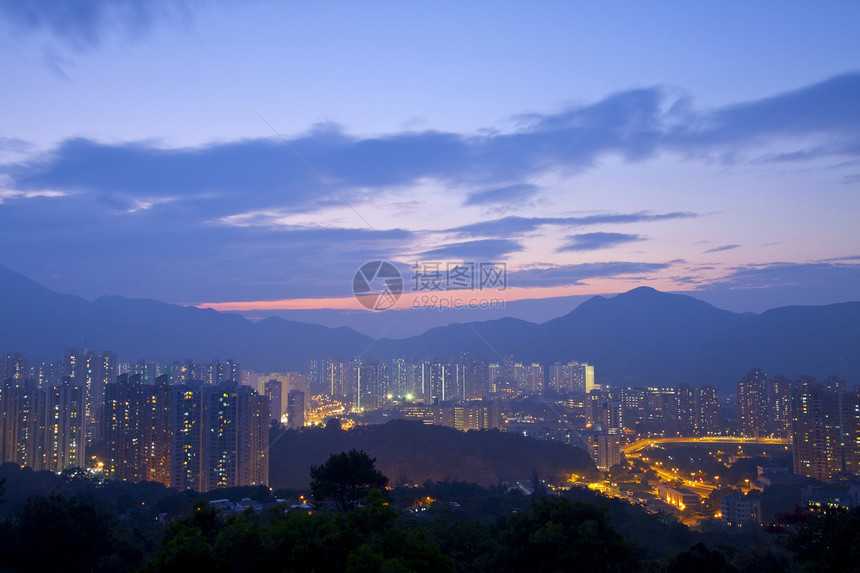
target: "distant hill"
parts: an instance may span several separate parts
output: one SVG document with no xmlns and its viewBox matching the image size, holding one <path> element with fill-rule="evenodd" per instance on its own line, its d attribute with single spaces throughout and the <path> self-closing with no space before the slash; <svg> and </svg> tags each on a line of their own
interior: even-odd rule
<svg viewBox="0 0 860 573">
<path fill-rule="evenodd" d="M 188 358 L 201 361 L 233 358 L 250 368 L 269 371 L 304 370 L 308 357 L 331 355 L 349 357 L 359 354 L 373 342 L 370 338 L 345 327 L 335 329 L 273 317 L 254 323 L 239 315 L 164 303 L 151 300 L 104 296 L 90 302 L 80 297 L 56 293 L 21 275 L 0 265 L 0 352 L 19 351 L 32 360 L 53 360 L 62 358 L 65 348 L 85 345 L 91 349 L 115 351 L 123 360 L 133 361 L 142 358 L 167 363 Z"/>
<path fill-rule="evenodd" d="M 442 327 L 403 341 L 380 341 L 373 350 L 388 355 L 421 355 L 421 349 L 439 349 L 441 356 L 456 355 L 445 351 L 456 348 L 485 355 L 494 361 L 501 358 L 494 353 L 511 354 L 524 363 L 577 360 L 595 364 L 599 381 L 620 384 L 676 385 L 681 382 L 694 383 L 716 383 L 724 376 L 733 381 L 758 362 L 735 361 L 718 350 L 725 341 L 735 336 L 754 315 L 738 314 L 719 309 L 689 296 L 662 293 L 646 286 L 609 298 L 595 296 L 566 315 L 539 325 L 512 319 L 499 320 Z M 725 371 L 720 367 L 730 365 Z"/>
<path fill-rule="evenodd" d="M 598 382 L 616 385 L 650 385 L 677 386 L 680 382 L 695 385 L 712 384 L 722 392 L 734 392 L 736 381 L 754 366 L 771 373 L 795 377 L 805 374 L 822 377 L 834 374 L 846 379 L 851 386 L 860 382 L 860 301 L 821 306 L 777 308 L 758 315 L 725 311 L 689 296 L 664 293 L 648 287 L 641 287 L 613 297 L 595 296 L 565 315 L 541 324 L 509 319 L 453 325 L 433 329 L 419 336 L 403 340 L 380 340 L 370 353 L 385 358 L 395 356 L 456 356 L 455 348 L 484 355 L 495 361 L 508 352 L 524 363 L 538 362 L 546 365 L 556 361 L 578 360 L 595 365 Z"/>
<path fill-rule="evenodd" d="M 537 441 L 518 434 L 494 431 L 464 432 L 441 426 L 428 426 L 416 421 L 394 420 L 384 424 L 357 427 L 349 431 L 326 429 L 285 430 L 273 435 L 270 448 L 269 487 L 303 489 L 308 487 L 310 466 L 323 464 L 330 455 L 353 449 L 363 450 L 376 459 L 376 465 L 394 484 L 444 480 L 448 478 L 494 487 L 501 481 L 529 480 L 535 468 L 543 478 L 564 478 L 573 473 L 580 475 L 596 471 L 593 462 L 584 450 L 556 442 Z"/>
<path fill-rule="evenodd" d="M 156 361 L 234 359 L 247 368 L 262 371 L 303 370 L 309 357 L 388 359 L 395 357 L 450 359 L 465 351 L 485 356 L 494 362 L 509 353 L 522 362 L 585 361 L 595 365 L 599 383 L 644 385 L 711 384 L 723 392 L 734 391 L 736 381 L 752 367 L 760 367 L 770 374 L 827 376 L 835 373 L 851 385 L 860 384 L 860 301 L 813 307 L 784 307 L 757 314 L 725 311 L 689 296 L 663 293 L 644 286 L 613 297 L 595 296 L 565 315 L 541 324 L 510 318 L 437 327 L 407 340 L 373 339 L 345 327 L 335 329 L 272 317 L 255 323 L 237 315 L 140 299 L 105 296 L 91 302 L 75 296 L 56 293 L 0 265 L 0 352 L 19 351 L 32 360 L 58 360 L 66 347 L 87 345 L 90 349 L 115 351 L 123 361 L 144 358 Z"/>
</svg>

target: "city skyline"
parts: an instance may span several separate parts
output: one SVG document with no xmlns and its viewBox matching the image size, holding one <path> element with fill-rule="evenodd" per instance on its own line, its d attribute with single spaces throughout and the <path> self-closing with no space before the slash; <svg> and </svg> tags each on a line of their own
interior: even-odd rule
<svg viewBox="0 0 860 573">
<path fill-rule="evenodd" d="M 811 9 L 799 3 L 770 6 L 552 6 L 543 10 L 485 4 L 440 7 L 340 6 L 334 19 L 317 6 L 234 3 L 150 5 L 96 2 L 86 9 L 55 11 L 47 5 L 3 6 L 0 25 L 10 33 L 0 46 L 9 55 L 0 66 L 9 86 L 1 97 L 8 111 L 0 122 L 0 262 L 55 290 L 89 298 L 111 294 L 241 311 L 252 318 L 276 314 L 313 323 L 363 325 L 365 333 L 510 315 L 539 321 L 562 315 L 587 297 L 645 286 L 692 295 L 732 311 L 758 311 L 789 304 L 825 304 L 857 299 L 860 283 L 857 227 L 860 69 L 855 5 Z M 407 280 L 415 262 L 502 262 L 508 266 L 503 310 L 415 314 L 406 303 L 385 313 L 367 314 L 350 292 L 355 269 L 371 260 L 392 260 Z"/>
<path fill-rule="evenodd" d="M 68 349 L 62 362 L 31 363 L 21 354 L 8 353 L 0 363 L 0 434 L 0 456 L 6 461 L 59 472 L 84 466 L 109 478 L 133 481 L 149 480 L 203 491 L 266 479 L 268 456 L 264 438 L 269 429 L 321 426 L 336 417 L 348 427 L 378 424 L 397 417 L 464 431 L 498 429 L 542 440 L 559 441 L 588 450 L 600 470 L 607 471 L 621 463 L 624 450 L 635 459 L 643 448 L 655 447 L 653 440 L 707 443 L 711 440 L 750 440 L 764 444 L 784 444 L 793 439 L 795 473 L 824 481 L 836 475 L 857 475 L 860 450 L 860 393 L 834 375 L 820 382 L 808 375 L 792 380 L 754 368 L 737 381 L 737 394 L 721 400 L 714 386 L 681 384 L 676 387 L 606 386 L 595 383 L 594 366 L 583 363 L 520 364 L 510 355 L 501 364 L 464 353 L 456 362 L 396 359 L 388 363 L 362 360 L 309 360 L 304 373 L 250 372 L 231 360 L 201 364 L 119 363 L 113 353 Z M 673 503 L 683 508 L 697 493 L 684 490 L 658 492 L 658 498 L 679 496 Z M 105 441 L 108 456 L 88 456 L 86 448 Z M 687 480 L 704 498 L 717 484 L 704 485 Z M 773 484 L 775 477 L 756 484 L 760 490 Z M 679 471 L 676 467 L 665 477 L 675 481 Z"/>
</svg>

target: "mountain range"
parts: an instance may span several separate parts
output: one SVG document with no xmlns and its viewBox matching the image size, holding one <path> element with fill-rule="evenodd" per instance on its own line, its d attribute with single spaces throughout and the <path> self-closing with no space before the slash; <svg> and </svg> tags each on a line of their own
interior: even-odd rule
<svg viewBox="0 0 860 573">
<path fill-rule="evenodd" d="M 85 346 L 97 350 L 113 350 L 123 361 L 148 360 L 166 363 L 188 359 L 204 361 L 232 359 L 256 371 L 302 371 L 310 357 L 389 359 L 396 356 L 420 358 L 453 358 L 465 351 L 485 356 L 492 362 L 509 353 L 523 363 L 578 360 L 595 365 L 596 381 L 616 385 L 643 385 L 712 384 L 722 391 L 733 391 L 736 381 L 752 367 L 762 368 L 769 374 L 826 376 L 837 375 L 851 384 L 860 384 L 860 301 L 828 305 L 779 307 L 759 314 L 728 312 L 686 295 L 668 294 L 644 286 L 613 297 L 594 296 L 563 316 L 540 324 L 509 318 L 436 327 L 420 335 L 403 339 L 374 339 L 346 327 L 332 328 L 273 317 L 254 322 L 238 315 L 147 300 L 105 296 L 92 301 L 76 296 L 54 292 L 22 275 L 0 266 L 0 352 L 20 352 L 32 361 L 61 359 L 65 348 Z"/>
</svg>

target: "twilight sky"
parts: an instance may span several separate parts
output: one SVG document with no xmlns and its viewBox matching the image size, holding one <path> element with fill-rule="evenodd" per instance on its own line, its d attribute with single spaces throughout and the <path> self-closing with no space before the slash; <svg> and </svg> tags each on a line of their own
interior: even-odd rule
<svg viewBox="0 0 860 573">
<path fill-rule="evenodd" d="M 860 3 L 590 3 L 436 2 L 432 3 L 186 2 L 135 0 L 0 2 L 0 263 L 53 289 L 90 298 L 112 294 L 241 311 L 254 318 L 273 314 L 332 325 L 349 324 L 370 334 L 406 335 L 436 324 L 509 315 L 540 321 L 568 312 L 587 296 L 625 291 L 640 285 L 689 294 L 734 311 L 756 311 L 787 304 L 823 304 L 860 298 Z M 461 299 L 501 297 L 504 310 L 411 311 L 414 263 L 505 262 L 507 291 L 476 291 Z M 352 295 L 353 275 L 364 262 L 390 260 L 403 272 L 406 293 L 394 309 L 379 314 L 362 310 Z"/>
</svg>

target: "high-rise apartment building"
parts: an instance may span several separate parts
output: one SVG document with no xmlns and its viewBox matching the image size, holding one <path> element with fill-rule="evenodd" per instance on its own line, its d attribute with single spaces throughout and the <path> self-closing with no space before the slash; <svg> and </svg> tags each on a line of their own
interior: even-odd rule
<svg viewBox="0 0 860 573">
<path fill-rule="evenodd" d="M 429 361 L 415 361 L 410 364 L 407 371 L 407 384 L 409 390 L 407 396 L 411 396 L 411 400 L 421 400 L 427 403 L 432 403 L 431 364 Z"/>
<path fill-rule="evenodd" d="M 123 481 L 142 481 L 148 478 L 148 473 L 144 468 L 145 450 L 143 433 L 146 425 L 146 389 L 142 383 L 140 374 L 126 374 L 119 375 L 116 383 L 108 384 L 105 389 L 105 420 L 104 435 L 106 446 L 105 474 L 112 479 Z"/>
<path fill-rule="evenodd" d="M 86 468 L 85 409 L 85 389 L 66 381 L 41 391 L 47 396 L 44 457 L 44 470 L 59 472 L 72 468 Z"/>
<path fill-rule="evenodd" d="M 440 360 L 435 360 L 430 363 L 430 381 L 431 385 L 430 400 L 433 403 L 437 403 L 450 401 L 453 396 L 453 386 L 449 371 L 445 362 Z"/>
<path fill-rule="evenodd" d="M 719 404 L 717 391 L 711 385 L 705 385 L 698 388 L 696 392 L 696 411 L 695 430 L 698 435 L 712 435 L 720 433 L 719 416 Z"/>
<path fill-rule="evenodd" d="M 585 408 L 586 426 L 589 428 L 602 428 L 602 423 L 604 418 L 603 411 L 604 404 L 610 399 L 608 393 L 599 390 L 595 390 L 587 394 L 585 401 Z"/>
<path fill-rule="evenodd" d="M 570 386 L 570 378 L 569 369 L 562 362 L 555 362 L 548 367 L 549 377 L 548 387 L 555 392 L 562 393 L 567 393 Z"/>
<path fill-rule="evenodd" d="M 270 406 L 267 398 L 254 392 L 250 392 L 248 399 L 248 410 L 247 425 L 248 447 L 242 450 L 242 459 L 240 467 L 239 483 L 251 485 L 268 485 L 269 481 L 269 418 Z"/>
<path fill-rule="evenodd" d="M 770 423 L 768 404 L 768 386 L 767 375 L 760 369 L 754 368 L 737 383 L 737 403 L 738 429 L 741 435 L 755 437 L 766 434 Z"/>
<path fill-rule="evenodd" d="M 645 388 L 635 387 L 628 387 L 620 390 L 619 397 L 623 410 L 622 418 L 626 428 L 642 427 L 643 422 L 647 419 L 647 394 Z"/>
<path fill-rule="evenodd" d="M 768 389 L 768 428 L 770 432 L 776 435 L 788 437 L 790 435 L 792 422 L 791 411 L 791 392 L 792 384 L 790 380 L 783 376 L 776 376 L 769 380 Z"/>
<path fill-rule="evenodd" d="M 282 412 L 283 414 L 283 386 L 282 382 L 276 379 L 270 379 L 265 383 L 264 388 L 265 396 L 269 399 L 270 407 L 270 411 L 269 416 L 270 420 L 275 420 L 280 423 Z"/>
<path fill-rule="evenodd" d="M 348 376 L 347 371 L 352 364 L 339 360 L 334 360 L 328 359 L 323 362 L 323 372 L 324 386 L 328 394 L 333 397 L 338 398 L 342 397 L 346 395 L 347 380 Z"/>
<path fill-rule="evenodd" d="M 290 428 L 295 429 L 299 429 L 304 426 L 305 418 L 305 394 L 299 390 L 291 390 L 288 395 L 287 402 L 287 417 Z"/>
<path fill-rule="evenodd" d="M 313 395 L 320 394 L 327 394 L 330 390 L 325 382 L 324 367 L 324 360 L 318 359 L 309 359 L 306 364 L 305 373 L 308 379 L 308 393 Z"/>
<path fill-rule="evenodd" d="M 403 358 L 396 358 L 391 362 L 390 369 L 390 391 L 397 400 L 403 399 L 407 393 L 407 381 L 408 377 L 407 370 L 407 361 Z"/>
<path fill-rule="evenodd" d="M 30 369 L 28 361 L 22 354 L 15 352 L 8 353 L 0 362 L 0 386 L 7 380 L 12 380 L 18 382 L 22 382 L 30 377 Z"/>
<path fill-rule="evenodd" d="M 204 491 L 222 487 L 265 484 L 268 479 L 268 427 L 270 411 L 268 399 L 255 393 L 250 387 L 227 381 L 216 384 L 205 384 L 195 381 L 180 385 L 170 385 L 168 375 L 159 376 L 154 385 L 144 385 L 139 374 L 124 374 L 106 388 L 104 433 L 107 447 L 106 476 L 112 479 L 133 481 L 152 480 L 174 487 Z"/>
<path fill-rule="evenodd" d="M 283 376 L 282 382 L 286 379 L 286 383 L 283 387 L 284 397 L 288 391 L 296 389 L 301 391 L 308 395 L 312 395 L 310 380 L 307 375 L 297 372 L 286 372 Z M 286 401 L 282 398 L 282 406 Z"/>
<path fill-rule="evenodd" d="M 143 409 L 141 417 L 141 422 L 143 430 L 142 439 L 143 454 L 142 467 L 146 480 L 166 484 L 170 483 L 171 477 L 173 446 L 171 420 L 172 422 L 173 396 L 172 388 L 169 382 L 169 375 L 165 374 L 157 377 L 153 386 L 145 389 L 143 400 Z"/>
<path fill-rule="evenodd" d="M 565 363 L 561 362 L 556 362 L 549 367 L 549 386 L 552 390 L 565 395 L 573 393 L 585 393 L 586 379 L 588 377 L 586 365 L 574 361 Z M 591 369 L 591 383 L 593 388 L 593 366 Z"/>
<path fill-rule="evenodd" d="M 824 383 L 806 382 L 795 387 L 792 392 L 791 406 L 793 443 L 794 473 L 825 481 L 840 474 L 860 475 L 860 393 L 833 389 L 840 386 Z"/>
<path fill-rule="evenodd" d="M 364 362 L 356 366 L 355 371 L 355 388 L 353 392 L 353 403 L 359 411 L 371 411 L 377 409 L 380 403 L 380 384 L 378 363 L 374 362 Z"/>
<path fill-rule="evenodd" d="M 202 492 L 202 478 L 201 469 L 204 457 L 202 449 L 203 437 L 205 431 L 203 411 L 204 407 L 202 384 L 198 381 L 172 387 L 171 434 L 171 442 L 172 448 L 170 486 L 182 490 L 189 489 Z"/>
<path fill-rule="evenodd" d="M 183 384 L 189 381 L 193 378 L 193 373 L 195 366 L 191 360 L 184 362 L 175 362 L 167 368 L 168 380 L 170 385 L 176 385 Z"/>
<path fill-rule="evenodd" d="M 533 363 L 524 367 L 524 379 L 521 388 L 528 394 L 541 394 L 544 389 L 544 369 L 542 365 L 538 363 Z"/>
<path fill-rule="evenodd" d="M 644 431 L 655 433 L 663 433 L 666 429 L 667 423 L 671 424 L 673 412 L 677 410 L 675 405 L 676 397 L 676 389 L 668 387 L 648 387 L 646 390 L 646 407 L 645 418 L 642 425 Z"/>
<path fill-rule="evenodd" d="M 488 364 L 489 392 L 494 393 L 496 392 L 496 387 L 499 382 L 503 381 L 501 364 L 496 362 Z"/>
<path fill-rule="evenodd" d="M 594 366 L 586 363 L 580 364 L 583 387 L 583 391 L 587 393 L 591 392 L 595 387 L 595 373 Z"/>
<path fill-rule="evenodd" d="M 59 386 L 63 380 L 63 365 L 61 361 L 43 361 L 35 364 L 31 364 L 30 369 L 30 379 L 37 383 L 38 388 L 49 388 Z"/>
<path fill-rule="evenodd" d="M 460 363 L 462 366 L 464 393 L 464 400 L 475 400 L 483 398 L 489 391 L 489 373 L 488 362 L 485 357 L 467 353 L 463 353 L 460 358 Z"/>
<path fill-rule="evenodd" d="M 696 424 L 696 391 L 688 385 L 683 383 L 678 386 L 675 401 L 675 411 L 673 427 L 674 433 L 685 436 L 693 435 Z"/>
<path fill-rule="evenodd" d="M 96 441 L 103 438 L 101 434 L 106 384 L 113 382 L 118 372 L 118 366 L 116 357 L 112 352 L 108 351 L 98 354 L 90 350 L 82 349 L 67 349 L 64 356 L 63 367 L 63 377 L 68 379 L 72 385 L 84 387 L 86 392 L 86 432 L 88 441 Z"/>
<path fill-rule="evenodd" d="M 593 455 L 595 463 L 600 470 L 607 471 L 613 466 L 621 463 L 620 435 L 616 434 L 601 434 L 594 438 L 595 444 L 592 448 Z"/>
<path fill-rule="evenodd" d="M 202 479 L 202 490 L 205 491 L 238 485 L 239 470 L 240 426 L 240 418 L 243 414 L 247 417 L 247 402 L 242 400 L 243 396 L 236 387 L 213 391 L 207 388 L 203 391 L 203 461 L 201 465 Z"/>
<path fill-rule="evenodd" d="M 75 467 L 85 467 L 86 442 L 84 435 L 84 387 L 72 385 L 69 381 L 50 388 L 39 388 L 35 381 L 10 378 L 1 386 L 0 395 L 0 461 L 31 467 L 36 471 L 45 470 L 58 472 Z"/>
</svg>

